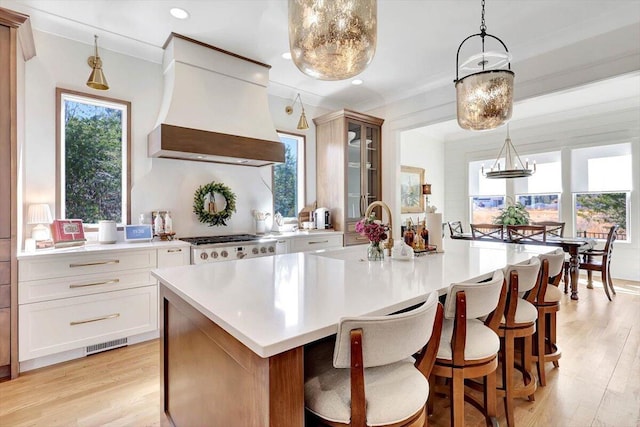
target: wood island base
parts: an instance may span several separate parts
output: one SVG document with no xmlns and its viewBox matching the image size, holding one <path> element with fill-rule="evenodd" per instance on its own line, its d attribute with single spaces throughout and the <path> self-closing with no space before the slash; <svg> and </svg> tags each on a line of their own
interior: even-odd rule
<svg viewBox="0 0 640 427">
<path fill-rule="evenodd" d="M 170 425 L 177 426 L 213 425 L 220 426 L 257 426 L 288 427 L 304 425 L 304 385 L 303 346 L 266 358 L 261 358 L 161 283 L 161 407 Z"/>
</svg>

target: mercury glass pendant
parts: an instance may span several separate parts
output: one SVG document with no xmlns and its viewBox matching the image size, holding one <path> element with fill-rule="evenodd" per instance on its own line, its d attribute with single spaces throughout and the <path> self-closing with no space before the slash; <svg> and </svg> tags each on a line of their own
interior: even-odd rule
<svg viewBox="0 0 640 427">
<path fill-rule="evenodd" d="M 350 78 L 362 72 L 371 62 L 375 54 L 377 37 L 377 0 L 289 0 L 289 41 L 292 58 L 295 64 L 303 73 L 320 80 L 341 80 Z"/>
<path fill-rule="evenodd" d="M 482 0 L 482 17 L 480 29 L 480 33 L 471 35 L 463 40 L 458 49 L 456 59 L 456 77 L 455 81 L 457 108 L 457 118 L 460 128 L 474 130 L 486 130 L 493 129 L 506 123 L 512 117 L 514 74 L 510 69 L 510 56 L 506 45 L 498 38 L 486 32 L 486 27 L 484 17 L 485 12 L 484 7 L 486 3 Z M 473 56 L 473 60 L 481 70 L 459 79 L 459 59 L 460 51 L 465 42 L 474 37 L 480 37 L 482 42 L 482 53 Z M 485 37 L 495 39 L 504 47 L 506 54 L 497 54 L 493 52 L 485 52 Z M 505 63 L 507 64 L 508 69 L 497 69 Z M 498 60 L 494 65 L 492 61 L 497 58 L 505 60 Z"/>
</svg>

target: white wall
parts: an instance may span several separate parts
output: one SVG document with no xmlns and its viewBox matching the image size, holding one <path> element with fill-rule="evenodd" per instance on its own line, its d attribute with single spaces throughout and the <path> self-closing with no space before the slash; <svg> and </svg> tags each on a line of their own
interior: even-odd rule
<svg viewBox="0 0 640 427">
<path fill-rule="evenodd" d="M 130 101 L 132 105 L 132 191 L 131 222 L 137 223 L 139 214 L 165 208 L 172 212 L 174 229 L 180 235 L 224 234 L 255 231 L 251 210 L 273 211 L 271 193 L 263 181 L 271 186 L 271 167 L 259 168 L 147 157 L 147 136 L 156 123 L 164 86 L 161 65 L 102 49 L 100 53 L 104 64 L 103 69 L 110 86 L 108 91 L 98 91 L 88 88 L 85 83 L 90 71 L 85 61 L 92 53 L 92 46 L 34 30 L 37 56 L 26 64 L 25 131 L 22 207 L 32 203 L 49 203 L 55 213 L 55 88 L 60 87 Z M 237 211 L 225 227 L 209 227 L 198 222 L 192 208 L 194 193 L 198 186 L 212 181 L 223 182 L 237 195 Z M 315 127 L 309 119 L 310 129 L 301 132 L 296 129 L 299 113 L 288 116 L 283 109 L 293 100 L 270 96 L 269 104 L 275 127 L 279 130 L 306 135 L 307 202 L 315 201 Z M 305 105 L 308 118 L 324 114 L 325 110 Z"/>
</svg>

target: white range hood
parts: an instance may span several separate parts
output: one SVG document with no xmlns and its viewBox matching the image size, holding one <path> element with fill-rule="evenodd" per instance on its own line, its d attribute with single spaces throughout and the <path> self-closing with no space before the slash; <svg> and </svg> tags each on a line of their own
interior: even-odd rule
<svg viewBox="0 0 640 427">
<path fill-rule="evenodd" d="M 173 32 L 166 43 L 163 62 L 164 76 L 164 95 L 158 120 L 154 129 L 148 136 L 148 156 L 257 166 L 284 162 L 284 145 L 279 141 L 268 106 L 267 86 L 270 66 L 186 37 Z"/>
</svg>

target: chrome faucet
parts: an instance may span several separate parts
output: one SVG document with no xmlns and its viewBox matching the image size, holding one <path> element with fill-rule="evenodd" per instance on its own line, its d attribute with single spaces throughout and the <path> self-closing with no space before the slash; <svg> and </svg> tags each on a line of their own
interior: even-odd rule
<svg viewBox="0 0 640 427">
<path fill-rule="evenodd" d="M 389 227 L 387 243 L 384 245 L 387 250 L 388 256 L 391 257 L 393 245 L 392 231 L 393 227 L 392 222 L 392 214 L 390 209 L 387 204 L 381 201 L 373 201 L 367 208 L 365 214 L 365 218 L 369 218 L 371 213 L 376 206 L 380 206 L 385 209 L 388 215 L 389 219 Z"/>
</svg>

